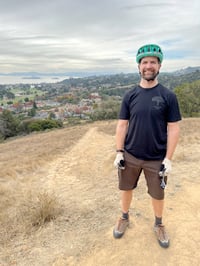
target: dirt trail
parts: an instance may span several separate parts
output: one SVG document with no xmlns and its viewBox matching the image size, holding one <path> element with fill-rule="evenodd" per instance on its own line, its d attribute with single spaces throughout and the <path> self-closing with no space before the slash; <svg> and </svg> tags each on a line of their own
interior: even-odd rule
<svg viewBox="0 0 200 266">
<path fill-rule="evenodd" d="M 90 125 L 85 135 L 71 148 L 64 147 L 62 154 L 49 164 L 45 175 L 38 176 L 38 183 L 47 191 L 56 195 L 61 203 L 63 210 L 62 215 L 40 230 L 30 239 L 23 239 L 24 250 L 22 252 L 22 243 L 18 243 L 21 249 L 14 246 L 14 254 L 16 265 L 22 266 L 26 265 L 57 266 L 73 265 L 82 266 L 127 266 L 131 265 L 152 266 L 162 265 L 171 266 L 178 265 L 182 266 L 195 265 L 200 265 L 200 234 L 199 230 L 200 216 L 200 201 L 199 194 L 200 188 L 199 167 L 200 149 L 200 138 L 197 131 L 190 139 L 187 132 L 178 147 L 173 160 L 173 170 L 166 191 L 166 203 L 164 217 L 164 222 L 169 232 L 171 240 L 171 246 L 167 249 L 161 249 L 155 238 L 152 228 L 154 219 L 149 196 L 146 192 L 145 179 L 141 178 L 138 188 L 135 192 L 130 212 L 131 218 L 130 226 L 122 239 L 115 240 L 112 235 L 113 226 L 120 213 L 120 209 L 117 174 L 113 166 L 113 162 L 115 154 L 115 140 L 113 131 L 109 132 L 109 123 L 103 125 Z"/>
<path fill-rule="evenodd" d="M 200 233 L 198 229 L 200 218 L 199 203 L 200 205 L 199 194 L 200 184 L 197 164 L 200 157 L 199 146 L 190 144 L 188 148 L 189 162 L 184 157 L 182 161 L 177 159 L 184 156 L 182 148 L 178 149 L 175 158 L 173 166 L 174 170 L 166 192 L 168 199 L 166 205 L 165 217 L 167 227 L 171 237 L 171 246 L 167 251 L 160 248 L 155 239 L 152 228 L 153 220 L 153 215 L 149 198 L 147 194 L 144 179 L 141 179 L 140 186 L 135 194 L 135 202 L 133 201 L 131 212 L 131 226 L 124 238 L 119 240 L 112 239 L 112 229 L 119 212 L 118 196 L 116 170 L 112 168 L 114 145 L 114 136 L 109 135 L 101 132 L 95 127 L 88 130 L 84 137 L 67 153 L 54 162 L 47 176 L 47 182 L 50 192 L 54 187 L 54 191 L 59 194 L 65 204 L 66 209 L 72 212 L 69 216 L 70 223 L 78 223 L 70 226 L 70 247 L 68 244 L 69 239 L 66 239 L 65 246 L 66 257 L 59 257 L 55 261 L 54 265 L 95 265 L 186 265 L 199 265 L 200 261 L 200 255 L 199 251 L 200 245 Z M 80 253 L 80 258 L 73 252 L 78 249 Z"/>
</svg>

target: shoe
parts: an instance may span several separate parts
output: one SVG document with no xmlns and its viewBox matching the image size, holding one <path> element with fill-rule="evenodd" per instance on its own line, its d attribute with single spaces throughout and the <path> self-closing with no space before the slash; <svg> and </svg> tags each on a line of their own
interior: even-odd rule
<svg viewBox="0 0 200 266">
<path fill-rule="evenodd" d="M 169 246 L 169 238 L 166 232 L 165 227 L 164 225 L 160 224 L 158 225 L 154 225 L 154 231 L 156 235 L 158 241 L 161 247 L 166 248 L 170 247 Z"/>
<path fill-rule="evenodd" d="M 114 238 L 121 238 L 125 232 L 125 231 L 129 224 L 129 219 L 125 219 L 121 217 L 120 217 L 115 226 L 113 230 L 113 234 Z"/>
</svg>

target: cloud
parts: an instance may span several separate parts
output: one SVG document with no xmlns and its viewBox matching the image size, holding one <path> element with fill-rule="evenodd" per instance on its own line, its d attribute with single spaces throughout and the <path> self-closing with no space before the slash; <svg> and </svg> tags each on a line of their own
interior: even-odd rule
<svg viewBox="0 0 200 266">
<path fill-rule="evenodd" d="M 135 55 L 139 47 L 146 43 L 157 43 L 161 45 L 165 55 L 163 64 L 168 70 L 181 68 L 186 65 L 195 66 L 199 65 L 200 53 L 198 52 L 200 19 L 198 14 L 200 7 L 199 1 L 195 0 L 191 2 L 186 1 L 174 0 L 166 1 L 162 2 L 154 0 L 138 0 L 134 2 L 130 0 L 118 1 L 120 0 L 104 0 L 95 2 L 91 0 L 59 0 L 55 1 L 51 0 L 38 0 L 32 1 L 16 0 L 8 0 L 1 3 L 0 16 L 0 72 L 9 72 L 30 70 L 35 71 L 49 72 L 74 71 L 97 71 L 130 72 L 137 71 L 137 66 L 135 62 Z"/>
</svg>

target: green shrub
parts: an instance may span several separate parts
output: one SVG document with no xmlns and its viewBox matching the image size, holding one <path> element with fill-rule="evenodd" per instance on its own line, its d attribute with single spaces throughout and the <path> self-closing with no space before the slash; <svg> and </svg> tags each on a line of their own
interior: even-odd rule
<svg viewBox="0 0 200 266">
<path fill-rule="evenodd" d="M 185 83 L 181 85 L 176 87 L 174 91 L 176 93 L 179 103 L 182 115 L 185 117 L 199 117 L 200 115 L 200 80 L 198 80 L 191 83 Z"/>
<path fill-rule="evenodd" d="M 48 129 L 59 128 L 63 127 L 63 125 L 62 121 L 58 120 L 47 119 L 41 120 L 43 119 L 28 119 L 30 120 L 26 120 L 22 121 L 19 128 L 20 128 L 20 132 L 23 133 L 27 134 L 31 132 L 38 131 L 43 131 Z"/>
<path fill-rule="evenodd" d="M 42 129 L 41 124 L 40 126 L 40 122 L 36 121 L 32 122 L 28 125 L 28 131 L 30 132 L 37 131 L 41 131 Z"/>
<path fill-rule="evenodd" d="M 42 120 L 40 123 L 42 130 L 50 129 L 54 128 L 58 128 L 59 127 L 56 121 L 57 120 L 48 119 L 44 119 L 46 120 Z"/>
<path fill-rule="evenodd" d="M 19 120 L 19 119 L 12 114 L 9 110 L 4 110 L 0 116 L 0 133 L 2 137 L 2 138 L 7 139 L 5 138 L 16 136 L 18 134 Z"/>
</svg>

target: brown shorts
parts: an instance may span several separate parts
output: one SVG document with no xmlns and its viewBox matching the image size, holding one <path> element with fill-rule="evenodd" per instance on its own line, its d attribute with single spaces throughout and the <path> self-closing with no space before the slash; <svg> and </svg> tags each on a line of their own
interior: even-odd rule
<svg viewBox="0 0 200 266">
<path fill-rule="evenodd" d="M 119 169 L 118 173 L 119 177 L 119 189 L 122 190 L 132 190 L 136 188 L 141 173 L 143 170 L 146 181 L 148 189 L 148 194 L 149 192 L 150 196 L 156 199 L 160 200 L 164 199 L 164 191 L 160 186 L 160 181 L 159 172 L 162 161 L 146 161 L 138 159 L 133 156 L 127 152 L 124 153 L 125 164 L 125 168 L 126 169 L 122 170 Z"/>
</svg>

